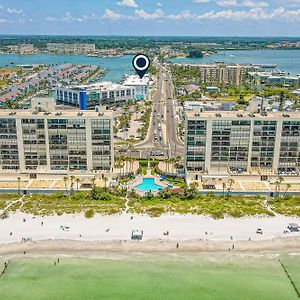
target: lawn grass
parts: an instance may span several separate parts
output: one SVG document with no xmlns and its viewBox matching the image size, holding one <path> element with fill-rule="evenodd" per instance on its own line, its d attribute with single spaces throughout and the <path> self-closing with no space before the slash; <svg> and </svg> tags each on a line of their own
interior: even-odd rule
<svg viewBox="0 0 300 300">
<path fill-rule="evenodd" d="M 276 212 L 277 213 L 282 214 L 288 216 L 296 216 L 300 217 L 300 196 L 295 196 L 287 195 L 284 197 L 277 197 L 273 199 L 268 202 L 272 210 Z"/>
</svg>

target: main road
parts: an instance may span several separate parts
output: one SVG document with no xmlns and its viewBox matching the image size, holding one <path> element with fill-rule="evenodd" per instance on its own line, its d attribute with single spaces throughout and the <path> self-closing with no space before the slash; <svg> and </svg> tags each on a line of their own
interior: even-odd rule
<svg viewBox="0 0 300 300">
<path fill-rule="evenodd" d="M 146 139 L 135 147 L 136 149 L 140 150 L 141 157 L 158 156 L 168 157 L 183 156 L 183 148 L 184 150 L 183 142 L 178 137 L 178 118 L 176 110 L 176 102 L 174 99 L 172 91 L 172 81 L 169 72 L 163 66 L 156 64 L 159 71 L 158 72 L 156 87 L 155 92 L 152 98 L 153 102 L 152 114 Z"/>
</svg>

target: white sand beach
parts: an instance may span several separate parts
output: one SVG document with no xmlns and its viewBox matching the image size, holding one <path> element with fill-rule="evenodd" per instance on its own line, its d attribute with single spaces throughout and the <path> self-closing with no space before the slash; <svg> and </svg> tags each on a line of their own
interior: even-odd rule
<svg viewBox="0 0 300 300">
<path fill-rule="evenodd" d="M 300 218 L 286 217 L 278 215 L 270 218 L 243 218 L 239 219 L 227 218 L 219 220 L 215 220 L 209 217 L 192 215 L 164 215 L 158 218 L 152 218 L 147 216 L 126 214 L 110 216 L 97 215 L 90 220 L 81 215 L 71 215 L 40 217 L 36 217 L 19 213 L 10 215 L 8 219 L 0 220 L 0 254 L 28 251 L 52 251 L 81 251 L 111 250 L 142 251 L 172 251 L 178 241 L 181 251 L 226 251 L 234 244 L 237 251 L 287 250 L 300 252 L 300 232 L 294 233 L 284 233 L 289 223 L 300 223 Z M 143 241 L 139 243 L 130 241 L 132 229 L 144 230 Z M 31 242 L 21 242 L 22 238 L 31 238 Z M 263 234 L 256 234 L 257 228 L 262 228 Z M 61 225 L 69 227 L 69 230 L 62 230 Z M 163 235 L 165 231 L 169 231 L 169 236 Z"/>
</svg>

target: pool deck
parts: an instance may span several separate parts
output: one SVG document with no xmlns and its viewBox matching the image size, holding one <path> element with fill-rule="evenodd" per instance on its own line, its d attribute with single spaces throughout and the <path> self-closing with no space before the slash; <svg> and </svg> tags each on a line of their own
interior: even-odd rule
<svg viewBox="0 0 300 300">
<path fill-rule="evenodd" d="M 155 183 L 156 184 L 160 186 L 164 189 L 168 187 L 168 184 L 163 181 L 157 176 L 150 175 L 152 174 L 148 172 L 147 171 L 147 175 L 140 175 L 135 178 L 132 182 L 128 184 L 127 188 L 130 190 L 134 189 L 137 194 L 141 196 L 143 196 L 150 191 L 143 191 L 136 188 L 137 185 L 141 184 L 144 178 L 153 178 Z M 154 195 L 157 195 L 160 191 L 158 190 L 156 191 L 152 191 L 150 192 Z"/>
</svg>

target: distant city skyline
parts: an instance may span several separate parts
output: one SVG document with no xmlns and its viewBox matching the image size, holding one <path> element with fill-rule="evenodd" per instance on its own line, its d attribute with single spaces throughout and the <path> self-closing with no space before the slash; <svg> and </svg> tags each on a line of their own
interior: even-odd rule
<svg viewBox="0 0 300 300">
<path fill-rule="evenodd" d="M 86 1 L 78 0 L 50 1 L 32 0 L 28 1 L 14 0 L 0 0 L 0 34 L 33 34 L 56 35 L 123 35 L 132 36 L 136 35 L 165 36 L 290 36 L 300 36 L 299 30 L 300 22 L 300 0 L 183 0 L 90 0 Z"/>
</svg>

